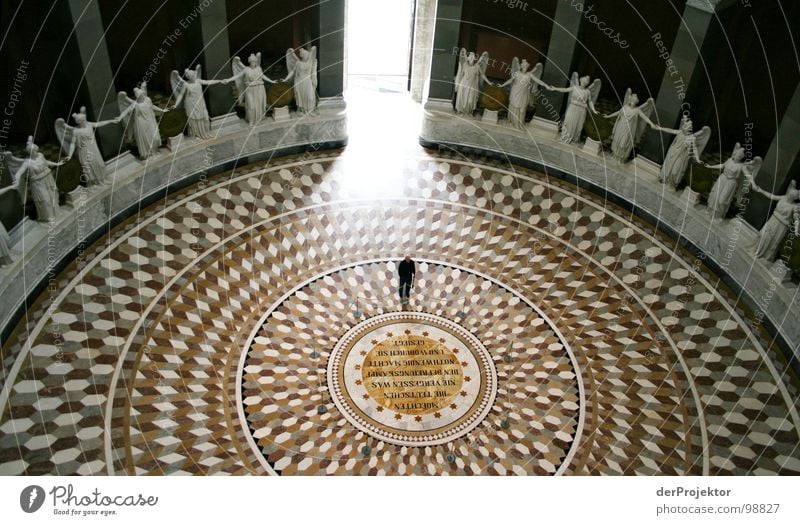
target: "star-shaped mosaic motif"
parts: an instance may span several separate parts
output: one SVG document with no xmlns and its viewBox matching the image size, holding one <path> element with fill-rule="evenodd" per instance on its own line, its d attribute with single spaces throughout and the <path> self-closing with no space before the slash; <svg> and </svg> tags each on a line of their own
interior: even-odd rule
<svg viewBox="0 0 800 525">
<path fill-rule="evenodd" d="M 439 338 L 439 342 L 441 343 L 445 343 L 445 339 L 443 338 Z"/>
<path fill-rule="evenodd" d="M 362 383 L 362 381 L 360 380 L 356 380 L 355 383 L 357 385 L 361 385 Z"/>
<path fill-rule="evenodd" d="M 365 356 L 367 355 L 367 352 L 363 350 L 361 352 L 360 350 L 360 355 Z"/>
<path fill-rule="evenodd" d="M 471 377 L 469 376 L 465 376 L 464 379 L 464 381 L 469 382 L 471 381 Z"/>
<path fill-rule="evenodd" d="M 418 416 L 415 417 L 415 421 L 417 422 L 421 422 L 422 421 L 422 417 L 418 415 Z"/>
<path fill-rule="evenodd" d="M 387 337 L 393 337 L 393 333 L 391 332 L 387 332 Z"/>
<path fill-rule="evenodd" d="M 372 339 L 374 340 L 371 340 L 371 344 L 374 345 L 376 345 L 380 342 L 376 339 Z"/>
<path fill-rule="evenodd" d="M 357 370 L 360 370 L 361 369 L 361 365 L 360 364 L 356 364 L 354 368 Z"/>
<path fill-rule="evenodd" d="M 407 335 L 410 335 L 411 334 L 411 330 L 407 329 L 403 332 Z"/>
<path fill-rule="evenodd" d="M 437 411 L 433 414 L 435 418 L 441 418 L 441 413 Z"/>
<path fill-rule="evenodd" d="M 468 366 L 468 362 L 464 361 L 463 361 L 460 363 L 462 367 L 466 367 Z"/>
<path fill-rule="evenodd" d="M 425 331 L 423 331 L 422 334 L 425 338 L 426 337 L 429 335 L 429 332 Z"/>
<path fill-rule="evenodd" d="M 451 403 L 453 404 L 450 404 L 450 408 L 454 410 L 458 409 L 457 408 L 457 405 L 455 403 Z"/>
<path fill-rule="evenodd" d="M 378 412 L 382 412 L 384 409 L 384 407 L 379 405 L 378 407 L 377 405 L 377 410 Z"/>
<path fill-rule="evenodd" d="M 467 392 L 462 390 L 460 393 L 460 394 L 462 397 L 466 397 L 468 395 Z"/>
<path fill-rule="evenodd" d="M 397 421 L 398 420 L 402 419 L 402 415 L 398 413 L 397 414 L 396 413 L 394 417 Z"/>
<path fill-rule="evenodd" d="M 367 400 L 371 397 L 367 394 L 365 394 L 361 397 L 365 400 Z"/>
</svg>

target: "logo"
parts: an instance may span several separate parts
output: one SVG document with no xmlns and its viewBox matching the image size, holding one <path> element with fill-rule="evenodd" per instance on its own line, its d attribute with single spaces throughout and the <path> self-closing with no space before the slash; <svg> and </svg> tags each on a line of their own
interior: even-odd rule
<svg viewBox="0 0 800 525">
<path fill-rule="evenodd" d="M 27 513 L 33 513 L 39 510 L 45 499 L 45 491 L 39 485 L 32 485 L 23 489 L 20 495 L 20 506 L 23 511 Z"/>
</svg>

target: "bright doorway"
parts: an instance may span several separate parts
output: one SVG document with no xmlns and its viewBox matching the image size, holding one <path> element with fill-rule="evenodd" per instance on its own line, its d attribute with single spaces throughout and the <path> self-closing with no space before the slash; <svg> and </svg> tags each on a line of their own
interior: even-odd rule
<svg viewBox="0 0 800 525">
<path fill-rule="evenodd" d="M 407 92 L 409 69 L 409 60 L 412 42 L 412 25 L 414 0 L 347 0 L 347 26 L 346 31 L 348 87 L 366 88 L 384 92 Z"/>
</svg>

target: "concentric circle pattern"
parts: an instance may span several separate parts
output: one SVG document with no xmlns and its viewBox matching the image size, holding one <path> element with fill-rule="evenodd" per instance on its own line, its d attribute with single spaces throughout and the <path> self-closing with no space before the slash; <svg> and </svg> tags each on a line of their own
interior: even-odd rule
<svg viewBox="0 0 800 525">
<path fill-rule="evenodd" d="M 765 336 L 751 330 L 752 322 L 701 262 L 607 202 L 536 172 L 425 155 L 385 166 L 351 165 L 353 159 L 311 154 L 235 171 L 173 196 L 120 227 L 68 269 L 54 283 L 57 294 L 44 294 L 2 350 L 8 402 L 0 422 L 0 474 L 265 474 L 740 474 L 799 473 L 797 392 Z M 422 261 L 411 310 L 451 320 L 476 338 L 488 352 L 497 375 L 495 400 L 477 426 L 447 442 L 406 447 L 357 428 L 332 400 L 326 365 L 336 345 L 363 320 L 400 310 L 394 262 L 408 252 Z"/>
<path fill-rule="evenodd" d="M 419 446 L 447 443 L 469 432 L 483 420 L 493 404 L 497 387 L 497 376 L 491 356 L 475 337 L 455 323 L 431 314 L 398 312 L 375 316 L 361 323 L 348 332 L 337 344 L 328 360 L 327 383 L 332 400 L 344 417 L 358 428 L 380 440 L 402 445 Z"/>
</svg>

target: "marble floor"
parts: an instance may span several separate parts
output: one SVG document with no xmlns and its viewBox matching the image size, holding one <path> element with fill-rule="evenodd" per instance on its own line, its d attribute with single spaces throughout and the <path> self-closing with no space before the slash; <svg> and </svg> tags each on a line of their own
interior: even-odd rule
<svg viewBox="0 0 800 525">
<path fill-rule="evenodd" d="M 419 108 L 400 94 L 371 92 L 363 87 L 349 97 L 351 143 L 345 150 L 308 153 L 243 167 L 205 180 L 141 211 L 84 252 L 33 305 L 3 348 L 3 377 L 9 386 L 0 423 L 0 474 L 427 474 L 473 475 L 800 474 L 798 384 L 752 316 L 703 264 L 638 218 L 595 195 L 532 170 L 420 148 L 416 143 Z M 356 371 L 386 340 L 395 344 L 401 334 L 441 350 L 459 381 L 430 412 L 415 412 L 377 402 Z M 404 308 L 397 296 L 397 262 L 408 253 L 417 260 L 417 280 L 410 304 Z M 336 358 L 348 336 L 363 346 L 346 346 L 357 361 Z M 383 316 L 404 311 L 410 315 L 383 322 Z M 382 320 L 368 331 L 357 332 L 372 319 Z M 434 437 L 415 444 L 415 431 Z"/>
</svg>

